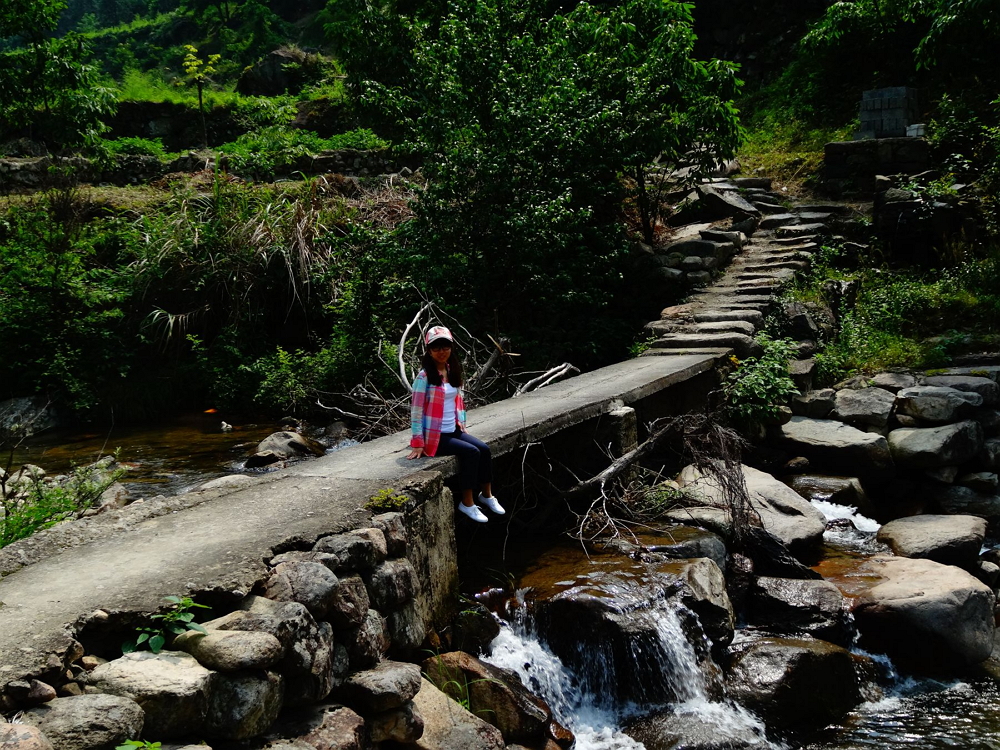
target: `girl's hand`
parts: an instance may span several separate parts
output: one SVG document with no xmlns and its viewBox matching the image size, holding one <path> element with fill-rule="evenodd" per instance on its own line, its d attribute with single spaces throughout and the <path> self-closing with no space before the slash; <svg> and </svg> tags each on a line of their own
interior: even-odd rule
<svg viewBox="0 0 1000 750">
<path fill-rule="evenodd" d="M 410 453 L 407 457 L 409 459 L 413 459 L 418 458 L 423 456 L 424 452 L 424 448 L 413 448 Z"/>
</svg>

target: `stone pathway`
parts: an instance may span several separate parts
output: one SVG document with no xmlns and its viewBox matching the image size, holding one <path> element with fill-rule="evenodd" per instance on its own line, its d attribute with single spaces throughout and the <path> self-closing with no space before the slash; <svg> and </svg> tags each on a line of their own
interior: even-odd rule
<svg viewBox="0 0 1000 750">
<path fill-rule="evenodd" d="M 745 198 L 760 214 L 759 227 L 749 237 L 738 231 L 701 230 L 701 240 L 682 240 L 657 252 L 661 255 L 696 252 L 717 261 L 732 258 L 725 270 L 708 285 L 694 290 L 685 303 L 665 308 L 660 319 L 647 324 L 647 329 L 660 335 L 645 356 L 717 348 L 730 348 L 741 358 L 758 355 L 761 349 L 752 337 L 762 325 L 765 315 L 772 310 L 783 287 L 799 273 L 808 269 L 813 255 L 830 232 L 828 223 L 837 215 L 844 215 L 850 209 L 838 204 L 797 204 L 788 209 L 780 195 L 770 191 L 770 179 L 746 178 L 718 183 L 712 186 L 719 192 L 742 190 Z"/>
</svg>

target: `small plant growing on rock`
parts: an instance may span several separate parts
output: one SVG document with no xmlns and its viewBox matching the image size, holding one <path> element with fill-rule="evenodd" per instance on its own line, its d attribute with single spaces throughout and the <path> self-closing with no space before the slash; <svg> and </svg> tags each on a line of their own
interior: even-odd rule
<svg viewBox="0 0 1000 750">
<path fill-rule="evenodd" d="M 392 488 L 386 488 L 369 497 L 369 501 L 362 507 L 375 513 L 381 513 L 401 510 L 409 500 L 408 496 L 398 492 Z"/>
<path fill-rule="evenodd" d="M 117 746 L 115 750 L 160 750 L 161 746 L 161 742 L 153 742 L 141 740 L 126 740 L 122 745 Z"/>
<path fill-rule="evenodd" d="M 196 608 L 209 609 L 208 606 L 196 603 L 189 597 L 168 596 L 164 599 L 172 605 L 166 612 L 151 615 L 151 619 L 157 624 L 136 628 L 139 634 L 135 640 L 125 642 L 122 646 L 122 653 L 131 653 L 147 646 L 154 654 L 158 654 L 166 644 L 168 639 L 188 631 L 193 630 L 203 633 L 207 632 L 203 626 L 193 621 L 195 615 L 191 610 Z"/>
<path fill-rule="evenodd" d="M 723 386 L 723 391 L 726 401 L 726 412 L 735 424 L 742 428 L 748 428 L 772 422 L 777 418 L 779 407 L 799 393 L 789 375 L 788 362 L 793 356 L 794 344 L 787 340 L 777 340 L 761 335 L 757 339 L 764 352 L 758 357 L 751 357 L 739 362 L 737 369 L 731 373 Z"/>
</svg>

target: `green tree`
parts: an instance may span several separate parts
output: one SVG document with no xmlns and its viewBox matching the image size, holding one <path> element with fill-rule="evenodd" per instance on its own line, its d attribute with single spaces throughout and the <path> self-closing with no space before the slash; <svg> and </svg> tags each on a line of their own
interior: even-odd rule
<svg viewBox="0 0 1000 750">
<path fill-rule="evenodd" d="M 459 305 L 475 324 L 517 331 L 520 345 L 535 344 L 556 359 L 570 352 L 582 363 L 612 340 L 624 344 L 631 304 L 621 271 L 624 247 L 622 212 L 630 193 L 623 178 L 632 174 L 643 197 L 645 168 L 656 155 L 707 163 L 733 151 L 740 133 L 731 99 L 737 85 L 731 66 L 693 60 L 690 7 L 670 0 L 631 0 L 606 12 L 582 2 L 566 14 L 547 15 L 547 8 L 530 0 L 462 0 L 435 26 L 418 21 L 409 25 L 411 47 L 404 71 L 396 71 L 395 85 L 364 85 L 367 98 L 394 112 L 410 131 L 410 146 L 424 157 L 429 182 L 417 205 L 417 220 L 403 233 L 414 274 L 429 293 Z M 618 322 L 600 312 L 614 308 Z M 358 22 L 377 26 L 373 17 Z"/>
<path fill-rule="evenodd" d="M 222 57 L 218 54 L 210 54 L 207 59 L 198 58 L 198 49 L 191 45 L 185 45 L 186 54 L 183 63 L 186 78 L 197 87 L 199 110 L 202 128 L 203 140 L 203 147 L 207 148 L 208 144 L 207 128 L 204 110 L 203 92 L 205 84 L 216 71 L 214 66 Z"/>
<path fill-rule="evenodd" d="M 57 39 L 49 37 L 65 7 L 65 0 L 14 0 L 0 7 L 0 38 L 14 37 L 21 43 L 0 54 L 0 127 L 10 132 L 26 128 L 30 136 L 62 145 L 94 144 L 106 128 L 102 120 L 114 112 L 115 99 L 112 91 L 101 84 L 96 69 L 87 62 L 88 50 L 82 37 L 73 33 Z"/>
</svg>

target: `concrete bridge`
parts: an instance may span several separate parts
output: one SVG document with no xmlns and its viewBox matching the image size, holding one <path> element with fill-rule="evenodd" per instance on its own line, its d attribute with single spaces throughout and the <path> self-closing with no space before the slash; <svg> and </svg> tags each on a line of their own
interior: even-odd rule
<svg viewBox="0 0 1000 750">
<path fill-rule="evenodd" d="M 361 507 L 380 489 L 426 483 L 429 471 L 450 478 L 457 468 L 454 458 L 407 460 L 408 435 L 399 433 L 259 477 L 228 478 L 216 486 L 173 498 L 161 498 L 56 527 L 0 550 L 0 691 L 12 708 L 11 682 L 34 678 L 60 683 L 59 676 L 83 654 L 82 633 L 96 631 L 111 618 L 159 610 L 166 595 L 196 595 L 231 604 L 253 591 L 270 573 L 266 561 L 283 550 L 308 549 L 318 538 L 367 525 L 370 513 Z M 601 416 L 624 405 L 635 408 L 640 427 L 655 418 L 700 407 L 705 393 L 719 382 L 716 365 L 731 352 L 728 348 L 655 349 L 638 358 L 597 370 L 519 397 L 470 411 L 469 428 L 501 457 L 531 443 L 576 431 L 580 445 L 592 444 Z M 419 609 L 429 628 L 433 624 L 437 603 L 455 594 L 454 510 L 445 491 L 435 508 L 418 508 L 412 513 L 411 550 L 408 554 L 419 575 L 424 602 Z M 435 557 L 433 545 L 443 548 Z"/>
</svg>

